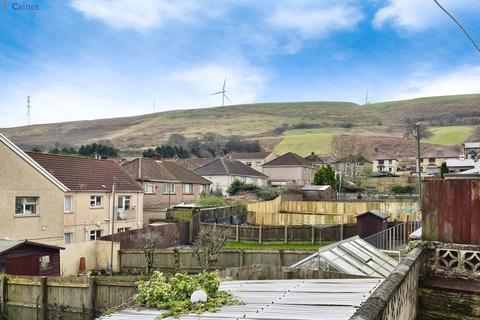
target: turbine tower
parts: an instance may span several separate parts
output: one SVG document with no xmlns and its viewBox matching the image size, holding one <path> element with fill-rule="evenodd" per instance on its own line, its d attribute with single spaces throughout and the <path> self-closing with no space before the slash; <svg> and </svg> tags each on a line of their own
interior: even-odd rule
<svg viewBox="0 0 480 320">
<path fill-rule="evenodd" d="M 231 103 L 232 103 L 230 99 L 227 97 L 225 88 L 226 84 L 226 79 L 227 79 L 225 76 L 224 82 L 222 88 L 222 90 L 211 94 L 211 95 L 215 95 L 222 94 L 222 106 L 224 106 L 225 99 L 226 99 Z"/>
<path fill-rule="evenodd" d="M 27 96 L 27 124 L 29 127 L 30 123 L 30 112 L 31 108 L 30 101 L 30 96 Z"/>
</svg>

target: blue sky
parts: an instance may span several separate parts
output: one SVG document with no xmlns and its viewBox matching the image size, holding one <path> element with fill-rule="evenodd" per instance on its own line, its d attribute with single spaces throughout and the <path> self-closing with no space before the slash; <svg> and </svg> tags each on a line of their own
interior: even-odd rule
<svg viewBox="0 0 480 320">
<path fill-rule="evenodd" d="M 363 102 L 367 87 L 371 102 L 426 96 L 480 92 L 480 55 L 448 17 L 430 0 L 324 0 L 204 1 L 186 0 L 74 0 L 57 1 L 27 0 L 21 3 L 38 4 L 39 9 L 34 11 L 12 9 L 13 1 L 7 0 L 6 12 L 0 15 L 0 127 L 24 125 L 26 121 L 26 97 L 30 94 L 32 102 L 31 123 L 41 123 L 133 115 L 152 112 L 155 100 L 156 111 L 217 106 L 222 103 L 220 97 L 208 95 L 220 89 L 223 79 L 227 76 L 227 94 L 234 104 L 261 102 L 325 100 Z M 476 39 L 480 42 L 480 2 L 476 0 L 442 0 L 443 4 L 459 18 Z"/>
</svg>

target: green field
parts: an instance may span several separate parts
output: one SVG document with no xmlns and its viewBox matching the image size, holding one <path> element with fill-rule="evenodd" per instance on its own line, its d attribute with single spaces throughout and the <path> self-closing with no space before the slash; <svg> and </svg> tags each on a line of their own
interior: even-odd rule
<svg viewBox="0 0 480 320">
<path fill-rule="evenodd" d="M 275 150 L 276 154 L 283 154 L 289 152 L 294 152 L 302 156 L 306 156 L 313 152 L 317 154 L 325 154 L 331 152 L 331 142 L 336 133 L 331 130 L 327 131 L 322 129 L 304 129 L 300 130 L 293 130 L 288 132 L 277 146 Z"/>
<path fill-rule="evenodd" d="M 425 143 L 450 146 L 460 144 L 465 142 L 472 133 L 474 128 L 470 126 L 448 126 L 446 127 L 439 127 L 430 129 L 433 135 L 433 136 L 429 138 L 424 140 Z"/>
<path fill-rule="evenodd" d="M 232 241 L 228 242 L 225 248 L 228 249 L 266 249 L 264 250 L 273 249 L 282 249 L 295 250 L 293 249 L 302 250 L 315 250 L 319 249 L 320 245 L 318 243 L 314 244 L 310 242 L 292 242 L 288 243 L 280 242 L 273 242 L 261 243 L 250 241 L 246 241 L 236 242 Z M 322 241 L 321 247 L 333 243 L 332 241 Z"/>
</svg>

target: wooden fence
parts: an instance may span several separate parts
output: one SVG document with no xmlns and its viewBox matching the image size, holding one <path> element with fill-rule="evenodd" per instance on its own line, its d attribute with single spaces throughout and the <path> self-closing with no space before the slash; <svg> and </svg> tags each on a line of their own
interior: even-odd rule
<svg viewBox="0 0 480 320">
<path fill-rule="evenodd" d="M 54 319 L 95 319 L 98 314 L 108 309 L 119 305 L 136 294 L 137 288 L 136 283 L 141 277 L 83 277 L 67 278 L 57 277 L 34 277 L 2 275 L 0 285 L 0 319 L 37 319 L 41 320 Z"/>
<path fill-rule="evenodd" d="M 248 211 L 246 220 L 248 224 L 267 226 L 302 225 L 344 223 L 356 223 L 355 216 L 368 211 L 376 209 L 390 216 L 391 221 L 401 221 L 416 220 L 418 213 L 418 203 L 412 200 L 396 201 L 387 200 L 383 201 L 283 201 L 280 197 L 270 201 L 260 202 L 248 204 Z"/>
<path fill-rule="evenodd" d="M 259 243 L 266 242 L 303 242 L 320 243 L 323 241 L 337 241 L 351 237 L 358 234 L 356 224 L 346 224 L 342 226 L 338 225 L 324 228 L 320 228 L 309 226 L 263 226 L 241 225 L 215 224 L 205 223 L 201 223 L 201 228 L 207 228 L 221 230 L 225 231 L 229 239 L 237 241 L 255 241 Z"/>
<path fill-rule="evenodd" d="M 266 265 L 289 266 L 316 252 L 312 250 L 251 250 L 223 249 L 217 256 L 217 261 L 214 267 L 218 269 L 223 269 L 231 267 L 240 267 L 250 265 Z M 193 273 L 203 271 L 191 249 L 182 249 L 178 250 L 168 249 L 162 249 L 155 252 L 154 259 L 154 268 L 166 273 L 184 272 Z M 120 267 L 122 272 L 134 274 L 145 272 L 145 259 L 141 250 L 121 250 L 120 255 Z"/>
</svg>

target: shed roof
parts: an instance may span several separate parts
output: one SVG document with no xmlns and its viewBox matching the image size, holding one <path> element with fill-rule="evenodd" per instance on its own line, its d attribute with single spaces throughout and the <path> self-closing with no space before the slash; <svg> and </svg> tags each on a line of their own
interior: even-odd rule
<svg viewBox="0 0 480 320">
<path fill-rule="evenodd" d="M 356 216 L 357 220 L 360 217 L 371 214 L 383 220 L 389 219 L 388 218 L 389 216 L 378 210 L 374 210 L 376 209 L 368 211 Z"/>
<path fill-rule="evenodd" d="M 61 250 L 65 248 L 61 247 L 52 245 L 29 241 L 30 240 L 12 240 L 0 239 L 0 255 L 3 255 L 15 249 L 24 245 L 29 245 L 31 246 L 53 250 Z"/>
<path fill-rule="evenodd" d="M 473 159 L 464 159 L 458 158 L 456 159 L 448 159 L 445 161 L 447 166 L 447 167 L 451 168 L 452 167 L 469 167 L 473 168 L 475 167 L 475 163 Z"/>
<path fill-rule="evenodd" d="M 469 143 L 464 143 L 464 147 L 467 149 L 472 148 L 480 148 L 480 142 L 467 142 Z"/>
<path fill-rule="evenodd" d="M 317 269 L 322 265 L 326 265 L 343 273 L 362 276 L 386 278 L 395 268 L 398 262 L 357 236 L 341 241 L 337 242 L 322 248 L 317 252 L 295 264 L 290 268 L 313 268 Z"/>
<path fill-rule="evenodd" d="M 220 289 L 228 291 L 246 304 L 240 305 L 223 306 L 218 312 L 206 312 L 202 314 L 190 314 L 179 317 L 180 320 L 236 320 L 240 319 L 297 320 L 308 320 L 349 319 L 359 307 L 381 283 L 382 279 L 320 279 L 310 280 L 297 279 L 293 280 L 273 280 L 227 281 L 221 283 Z M 126 310 L 119 313 L 107 316 L 100 319 L 111 320 L 131 320 L 135 319 L 144 320 L 153 320 L 164 312 L 148 310 Z"/>
<path fill-rule="evenodd" d="M 111 190 L 114 180 L 116 180 L 116 187 L 118 191 L 132 191 L 139 192 L 143 191 L 142 187 L 114 160 L 103 160 L 77 156 L 48 154 L 44 153 L 28 152 L 28 155 L 59 180 L 72 191 L 107 191 Z"/>
<path fill-rule="evenodd" d="M 261 173 L 239 161 L 235 160 L 229 160 L 221 158 L 208 163 L 207 164 L 196 169 L 194 171 L 196 174 L 204 176 L 220 176 L 224 175 L 233 176 L 245 176 L 261 178 L 265 179 L 269 177 Z"/>
<path fill-rule="evenodd" d="M 285 154 L 266 163 L 261 166 L 265 167 L 286 166 L 298 166 L 311 167 L 312 163 L 306 159 L 293 152 L 289 152 Z"/>
<path fill-rule="evenodd" d="M 332 188 L 331 187 L 330 185 L 307 185 L 301 188 L 302 191 L 324 191 Z"/>
</svg>

